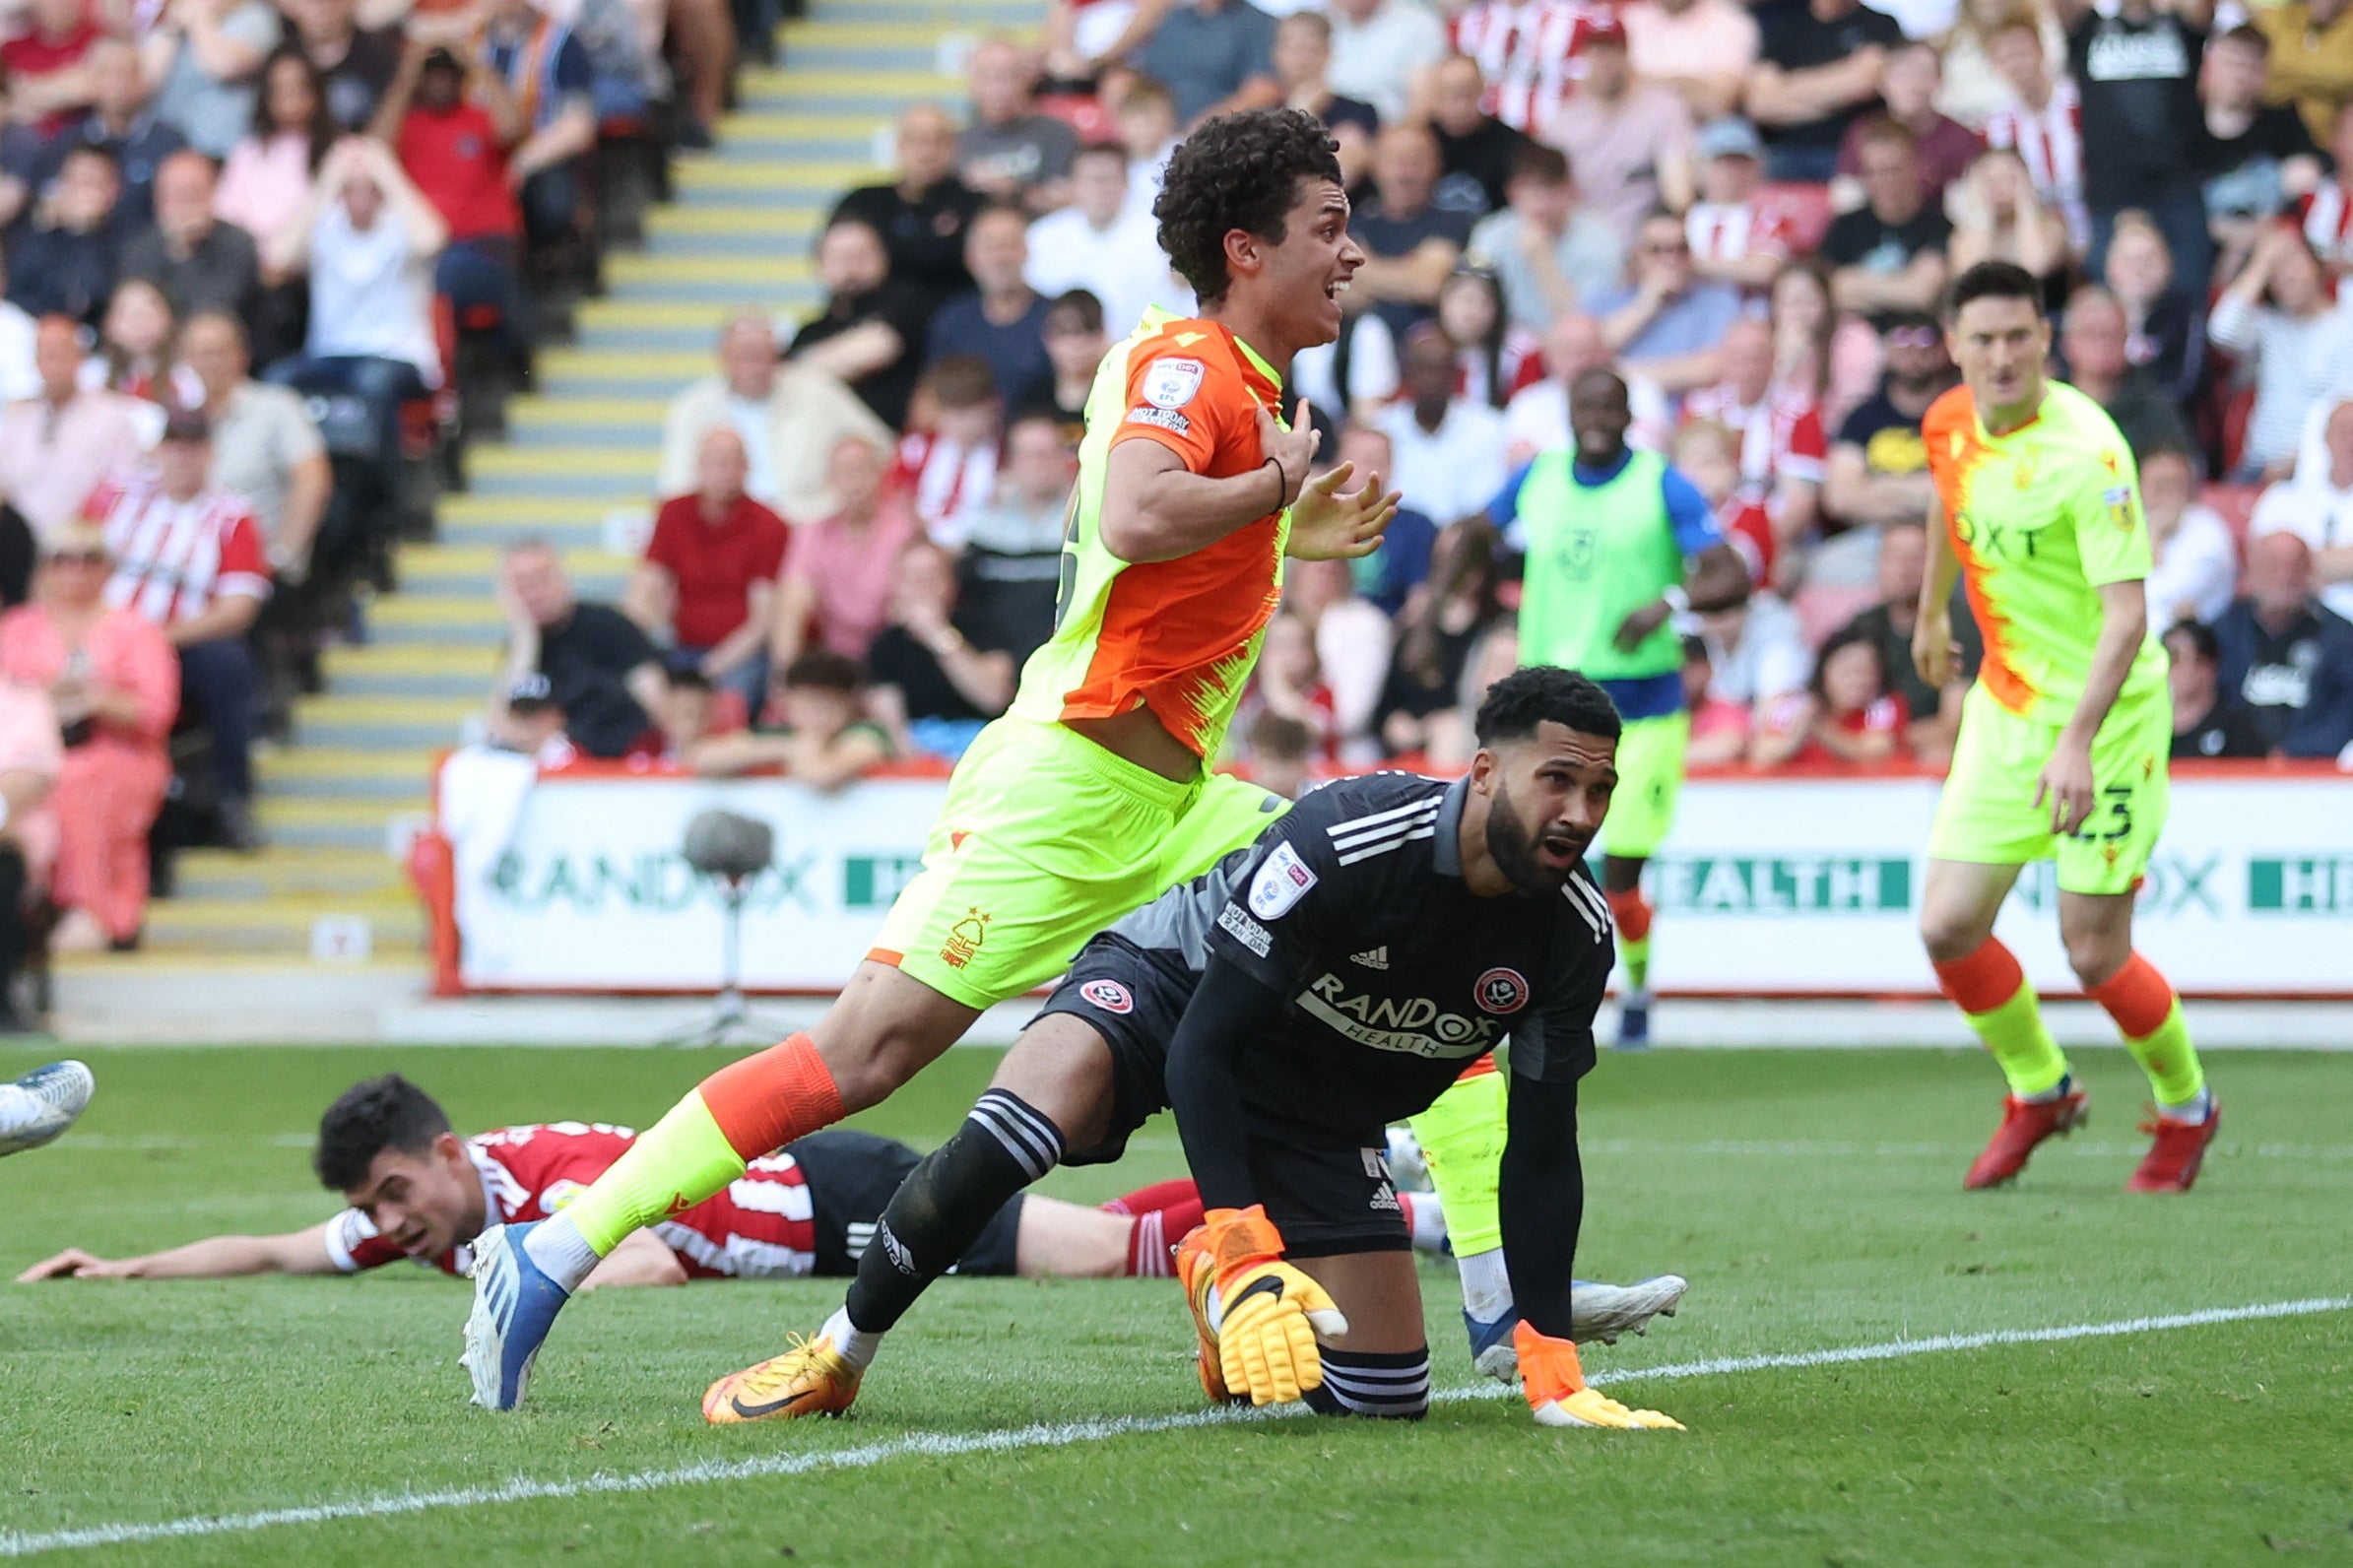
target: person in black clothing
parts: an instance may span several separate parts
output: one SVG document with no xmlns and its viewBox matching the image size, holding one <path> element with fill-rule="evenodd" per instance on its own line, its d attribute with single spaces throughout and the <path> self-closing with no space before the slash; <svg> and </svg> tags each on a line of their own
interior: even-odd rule
<svg viewBox="0 0 2353 1568">
<path fill-rule="evenodd" d="M 1948 272 L 1945 257 L 1953 232 L 1940 201 L 1931 201 L 1922 183 L 1917 139 L 1910 129 L 1888 117 L 1867 121 L 1860 135 L 1859 155 L 1866 204 L 1834 220 L 1822 243 L 1822 257 L 1833 267 L 1832 295 L 1840 307 L 1881 319 L 1895 311 L 1931 311 L 1940 299 Z"/>
<path fill-rule="evenodd" d="M 2260 228 L 2278 215 L 2288 202 L 2315 189 L 2321 176 L 2321 160 L 2302 116 L 2292 104 L 2266 102 L 2271 41 L 2259 29 L 2244 24 L 2212 38 L 2200 83 L 2205 134 L 2200 175 L 2210 230 L 2221 239 L 2226 258 L 2217 271 L 2228 277 L 2252 248 Z"/>
<path fill-rule="evenodd" d="M 364 31 L 357 25 L 358 0 L 290 0 L 280 8 L 291 26 L 292 41 L 299 46 L 321 76 L 328 109 L 336 125 L 350 132 L 364 132 L 397 72 L 403 48 L 402 33 L 395 27 Z"/>
<path fill-rule="evenodd" d="M 1360 176 L 1381 122 L 1373 104 L 1333 92 L 1326 77 L 1332 54 L 1332 24 L 1322 12 L 1305 9 L 1280 19 L 1275 31 L 1272 63 L 1285 104 L 1313 113 L 1333 134 L 1344 185 L 1352 186 Z"/>
<path fill-rule="evenodd" d="M 9 297 L 30 315 L 63 314 L 94 327 L 98 324 L 118 279 L 121 259 L 131 241 L 144 231 L 121 208 L 121 172 L 112 153 L 98 145 L 79 145 L 65 153 L 53 191 L 9 235 Z"/>
<path fill-rule="evenodd" d="M 1016 668 L 1051 635 L 1059 587 L 1068 503 L 1077 472 L 1076 439 L 1069 435 L 1058 412 L 1034 410 L 1016 416 L 1008 428 L 993 495 L 974 514 L 959 564 L 956 623 L 978 647 L 1006 650 Z"/>
<path fill-rule="evenodd" d="M 132 224 L 143 224 L 152 218 L 152 187 L 162 159 L 187 145 L 181 133 L 153 113 L 136 47 L 124 40 L 109 38 L 94 43 L 82 61 L 93 92 L 92 107 L 84 117 L 39 147 L 36 166 L 28 182 L 36 191 L 48 183 L 68 150 L 84 145 L 100 148 L 115 160 L 123 182 L 122 211 Z"/>
<path fill-rule="evenodd" d="M 1848 415 L 1831 442 L 1822 498 L 1823 508 L 1833 523 L 1853 528 L 1925 518 L 1933 496 L 1921 430 L 1927 408 L 1958 379 L 1939 323 L 1928 312 L 1898 312 L 1882 327 L 1887 368 L 1879 391 Z"/>
<path fill-rule="evenodd" d="M 2128 208 L 2145 210 L 2163 230 L 2173 251 L 2179 284 L 2190 298 L 2204 298 L 2215 256 L 2199 182 L 2207 156 L 2203 110 L 2196 92 L 2212 0 L 2123 0 L 2114 6 L 2063 0 L 2060 13 L 2067 18 L 2068 69 L 2079 91 L 2086 203 L 2093 226 L 2088 271 L 2100 276 L 2117 216 Z"/>
<path fill-rule="evenodd" d="M 2220 689 L 2218 669 L 2220 650 L 2214 629 L 2197 621 L 2183 621 L 2164 631 L 2162 641 L 2169 658 L 2169 685 L 2174 716 L 2174 735 L 2170 754 L 2174 758 L 2260 758 L 2268 752 L 2264 739 L 2242 700 Z"/>
<path fill-rule="evenodd" d="M 1031 290 L 1023 276 L 1028 260 L 1026 216 L 1016 207 L 992 204 L 973 217 L 966 234 L 966 261 L 976 289 L 943 304 L 928 323 L 924 359 L 931 366 L 954 355 L 976 356 L 988 363 L 1000 398 L 1008 405 L 1023 406 L 1052 393 L 1056 374 L 1043 343 L 1044 324 L 1051 303 Z"/>
<path fill-rule="evenodd" d="M 2282 531 L 2257 537 L 2247 549 L 2242 596 L 2215 622 L 2220 688 L 2244 700 L 2267 751 L 2292 757 L 2334 758 L 2353 746 L 2353 624 L 2329 612 L 2315 596 L 2312 550 L 2300 536 Z"/>
<path fill-rule="evenodd" d="M 1877 603 L 1856 615 L 1834 635 L 1839 640 L 1860 637 L 1877 648 L 1893 693 L 1903 696 L 1911 718 L 1906 734 L 1907 751 L 1918 760 L 1933 765 L 1950 759 L 1959 724 L 1959 698 L 1982 659 L 1983 641 L 1965 598 L 1957 585 L 1950 617 L 1955 639 L 1962 647 L 1954 684 L 1942 691 L 1920 677 L 1911 651 L 1928 547 L 1924 520 L 1917 518 L 1892 521 L 1880 528 L 1876 573 Z"/>
<path fill-rule="evenodd" d="M 2127 313 L 2120 300 L 2108 289 L 2087 285 L 2075 291 L 2068 300 L 2060 326 L 2058 354 L 2060 377 L 2095 400 L 2117 425 L 2120 432 L 2136 452 L 2162 446 L 2189 448 L 2191 436 L 2179 409 L 2151 374 L 2130 362 L 2131 332 Z M 2124 255 L 2136 243 L 2128 227 L 2120 232 L 2116 254 Z"/>
<path fill-rule="evenodd" d="M 817 260 L 819 278 L 828 293 L 822 310 L 797 332 L 785 357 L 838 375 L 892 430 L 903 428 L 922 359 L 935 300 L 922 290 L 895 277 L 882 238 L 873 225 L 861 219 L 837 216 L 819 238 Z"/>
<path fill-rule="evenodd" d="M 957 130 L 944 109 L 929 103 L 910 107 L 899 117 L 895 139 L 900 172 L 892 183 L 854 188 L 839 201 L 828 221 L 828 228 L 845 220 L 861 221 L 881 235 L 889 255 L 889 276 L 925 294 L 926 312 L 973 286 L 964 262 L 964 231 L 984 201 L 955 175 Z"/>
<path fill-rule="evenodd" d="M 1357 206 L 1350 232 L 1368 256 L 1351 286 L 1350 299 L 1363 293 L 1398 339 L 1434 312 L 1438 295 L 1468 243 L 1472 215 L 1439 207 L 1434 197 L 1443 171 L 1435 134 L 1419 122 L 1400 122 L 1384 128 L 1375 144 L 1371 168 L 1372 196 Z"/>
<path fill-rule="evenodd" d="M 1506 188 L 1522 150 L 1535 144 L 1528 135 L 1481 110 L 1484 83 L 1477 62 L 1457 54 L 1432 68 L 1430 125 L 1439 147 L 1443 174 L 1433 201 L 1439 208 L 1479 217 L 1507 206 Z"/>
<path fill-rule="evenodd" d="M 1452 784 L 1396 772 L 1343 780 L 1312 793 L 1247 847 L 1090 941 L 957 1133 L 919 1165 L 891 1200 L 845 1303 L 819 1334 L 853 1385 L 881 1339 L 1003 1204 L 1057 1165 L 1110 1162 L 1148 1116 L 1172 1102 L 1209 1216 L 1179 1255 L 1203 1327 L 1201 1377 L 1213 1401 L 1302 1398 L 1319 1413 L 1418 1417 L 1427 1406 L 1429 1359 L 1408 1233 L 1383 1155 L 1385 1124 L 1421 1111 L 1499 1043 L 1511 1041 L 1509 1142 L 1501 1157 L 1503 1234 L 1521 1320 L 1515 1339 L 1532 1407 L 1544 1424 L 1673 1426 L 1665 1416 L 1628 1410 L 1585 1386 L 1573 1342 L 1572 1269 L 1584 1199 L 1576 1133 L 1577 1080 L 1595 1065 L 1594 1019 L 1612 960 L 1611 920 L 1583 860 L 1609 805 L 1619 719 L 1605 692 L 1580 676 L 1540 666 L 1498 682 L 1479 711 L 1480 750 L 1467 777 Z M 1241 1377 L 1241 1339 L 1277 1355 L 1286 1378 Z M 1311 1349 L 1298 1312 L 1346 1340 Z"/>
<path fill-rule="evenodd" d="M 960 756 L 986 721 L 1003 713 L 1012 700 L 1016 671 L 1012 653 L 991 641 L 988 626 L 958 611 L 955 566 L 946 550 L 919 540 L 898 556 L 889 622 L 877 635 L 868 652 L 869 706 L 901 749 L 929 752 L 952 760 Z"/>
<path fill-rule="evenodd" d="M 1851 123 L 1880 105 L 1879 85 L 1887 52 L 1905 42 L 1903 29 L 1892 17 L 1853 0 L 1799 0 L 1759 8 L 1760 53 L 1743 86 L 1744 114 L 1764 132 L 1771 180 L 1828 184 L 1836 170 L 1838 153 Z"/>
<path fill-rule="evenodd" d="M 500 690 L 512 689 L 525 675 L 544 675 L 570 740 L 586 754 L 607 759 L 622 757 L 646 729 L 665 686 L 660 657 L 641 629 L 617 608 L 579 601 L 553 546 L 533 540 L 510 549 L 501 566 L 498 596 L 507 630 L 506 663 L 499 682 Z"/>
<path fill-rule="evenodd" d="M 1504 615 L 1498 595 L 1497 537 L 1491 526 L 1463 524 L 1437 533 L 1425 585 L 1405 607 L 1385 683 L 1375 710 L 1374 726 L 1389 756 L 1422 754 L 1430 749 L 1430 716 L 1457 705 L 1465 668 L 1474 645 Z"/>
</svg>

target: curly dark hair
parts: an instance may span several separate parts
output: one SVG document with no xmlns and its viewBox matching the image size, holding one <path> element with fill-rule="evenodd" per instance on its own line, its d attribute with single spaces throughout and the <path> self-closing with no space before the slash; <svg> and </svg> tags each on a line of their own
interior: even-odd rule
<svg viewBox="0 0 2353 1568">
<path fill-rule="evenodd" d="M 330 1190 L 347 1193 L 360 1186 L 377 1155 L 388 1147 L 416 1155 L 430 1147 L 436 1138 L 452 1129 L 446 1114 L 429 1095 L 397 1073 L 355 1084 L 333 1103 L 322 1118 L 313 1163 L 318 1179 Z"/>
<path fill-rule="evenodd" d="M 1341 182 L 1334 139 L 1319 118 L 1296 108 L 1273 108 L 1231 112 L 1210 118 L 1175 148 L 1153 208 L 1160 243 L 1176 269 L 1206 304 L 1223 300 L 1231 282 L 1223 252 L 1224 235 L 1237 229 L 1278 245 L 1283 239 L 1284 222 L 1302 178 Z"/>
<path fill-rule="evenodd" d="M 1480 746 L 1534 736 L 1541 722 L 1550 721 L 1579 733 L 1614 740 L 1621 734 L 1621 717 L 1605 690 L 1589 677 L 1554 666 L 1542 665 L 1522 668 L 1491 686 L 1477 710 L 1473 727 Z"/>
</svg>

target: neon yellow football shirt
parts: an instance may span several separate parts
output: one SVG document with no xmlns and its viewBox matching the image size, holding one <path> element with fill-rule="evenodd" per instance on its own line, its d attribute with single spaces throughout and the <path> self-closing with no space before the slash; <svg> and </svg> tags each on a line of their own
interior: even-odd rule
<svg viewBox="0 0 2353 1568">
<path fill-rule="evenodd" d="M 2082 696 L 2101 629 L 2101 586 L 2147 577 L 2152 554 L 2131 452 L 2115 425 L 2094 400 L 2071 386 L 2052 380 L 2037 415 L 2020 428 L 1996 436 L 1985 429 L 1966 386 L 1947 391 L 1930 406 L 1923 421 L 1924 443 L 1949 539 L 1962 566 L 1968 601 L 1987 643 L 1979 681 L 2003 710 L 2052 726 L 2065 723 Z M 2151 626 L 2117 701 L 2121 706 L 2165 690 L 2165 658 Z"/>
</svg>

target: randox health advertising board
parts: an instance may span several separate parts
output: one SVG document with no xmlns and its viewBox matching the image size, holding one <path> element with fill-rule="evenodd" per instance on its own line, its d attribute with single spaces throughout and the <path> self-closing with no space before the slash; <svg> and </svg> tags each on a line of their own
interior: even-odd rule
<svg viewBox="0 0 2353 1568">
<path fill-rule="evenodd" d="M 763 818 L 777 830 L 776 864 L 748 889 L 744 980 L 753 990 L 836 990 L 867 951 L 892 897 L 918 872 L 923 841 L 946 790 L 939 779 L 874 779 L 830 795 L 779 780 L 712 781 L 557 774 L 537 781 L 497 843 L 461 846 L 456 908 L 466 990 L 696 992 L 718 983 L 721 898 L 679 855 L 687 820 L 712 805 Z M 1934 986 L 1914 931 L 1936 781 L 1929 778 L 1779 779 L 1697 779 L 1685 787 L 1673 837 L 1649 874 L 1659 912 L 1653 978 L 1667 991 L 1739 995 L 1929 994 Z M 2335 778 L 2199 775 L 2175 779 L 2170 819 L 2140 897 L 2138 944 L 2184 991 L 2208 995 L 2353 994 L 2353 785 Z M 2073 989 L 2056 934 L 2057 886 L 2049 863 L 2027 867 L 1998 928 L 2044 989 Z"/>
</svg>

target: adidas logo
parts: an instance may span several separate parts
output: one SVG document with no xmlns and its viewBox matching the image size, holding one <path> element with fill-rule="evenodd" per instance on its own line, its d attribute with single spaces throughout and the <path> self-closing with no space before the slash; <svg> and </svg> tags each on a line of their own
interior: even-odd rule
<svg viewBox="0 0 2353 1568">
<path fill-rule="evenodd" d="M 1381 946 L 1369 950 L 1351 955 L 1350 961 L 1357 965 L 1377 970 L 1385 970 L 1390 967 L 1387 946 Z"/>
</svg>

